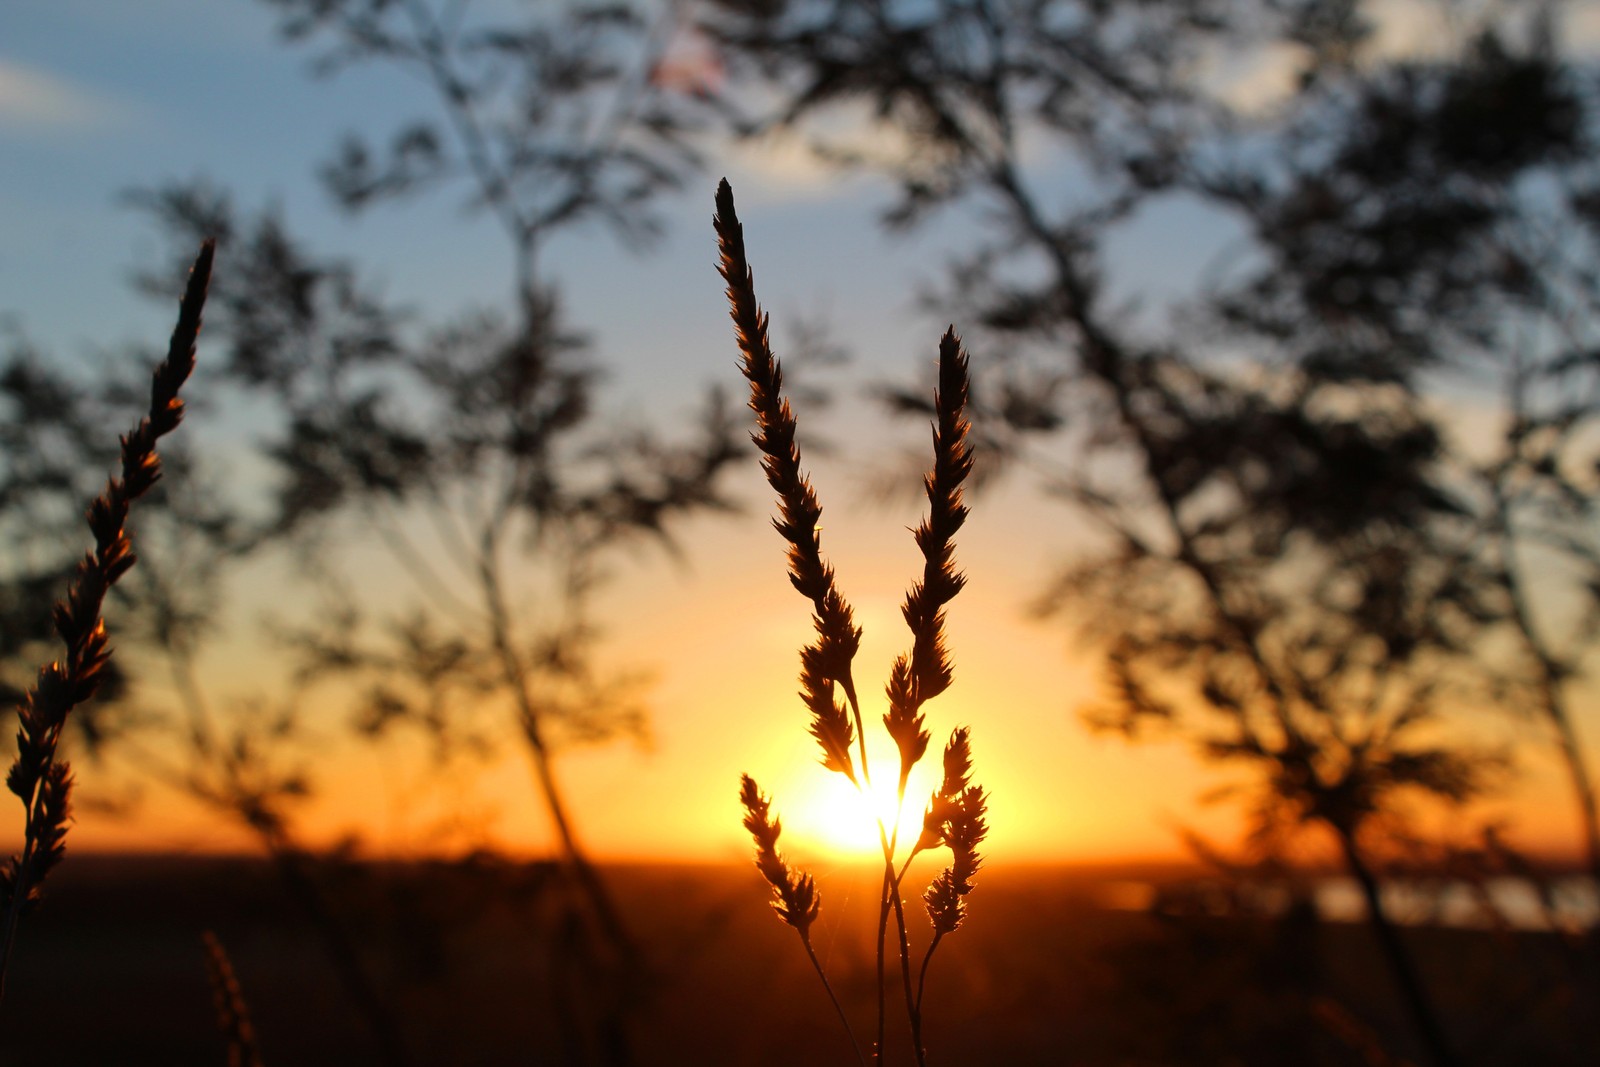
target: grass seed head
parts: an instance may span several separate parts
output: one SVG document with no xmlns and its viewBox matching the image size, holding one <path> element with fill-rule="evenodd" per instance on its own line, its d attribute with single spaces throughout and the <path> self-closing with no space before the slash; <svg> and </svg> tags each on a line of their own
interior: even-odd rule
<svg viewBox="0 0 1600 1067">
<path fill-rule="evenodd" d="M 261 1067 L 261 1060 L 249 1011 L 228 954 L 212 931 L 207 930 L 202 933 L 208 979 L 212 990 L 218 1028 L 228 1043 L 228 1067 Z"/>
<path fill-rule="evenodd" d="M 782 370 L 770 347 L 767 315 L 759 308 L 730 186 L 724 179 L 717 190 L 715 225 L 720 253 L 719 270 L 726 283 L 730 309 L 742 358 L 741 369 L 751 388 L 749 406 L 756 416 L 757 428 L 751 437 L 762 456 L 762 468 L 778 499 L 779 514 L 772 524 L 788 544 L 787 558 L 791 584 L 812 602 L 817 635 L 816 668 L 824 676 L 849 686 L 853 659 L 859 647 L 861 631 L 854 623 L 852 609 L 838 591 L 834 571 L 820 553 L 820 504 L 801 464 L 794 413 L 782 393 Z"/>
<path fill-rule="evenodd" d="M 180 423 L 184 406 L 177 393 L 192 371 L 215 245 L 206 240 L 192 268 L 165 358 L 152 375 L 150 408 L 133 429 L 121 438 L 121 470 L 90 505 L 86 516 L 95 544 L 79 563 L 69 590 L 52 612 L 53 624 L 65 648 L 62 658 L 41 668 L 32 689 L 21 700 L 18 711 L 17 757 L 7 775 L 6 786 L 22 800 L 25 808 L 24 847 L 0 868 L 0 893 L 4 894 L 5 920 L 0 936 L 0 979 L 4 973 L 22 906 L 35 900 L 45 877 L 64 855 L 66 830 L 70 822 L 72 779 L 67 763 L 56 759 L 60 736 L 72 709 L 95 695 L 111 651 L 101 611 L 108 590 L 136 561 L 126 527 L 131 502 L 147 492 L 161 476 L 156 442 Z"/>
<path fill-rule="evenodd" d="M 781 833 L 781 821 L 769 816 L 770 800 L 761 793 L 755 781 L 748 775 L 741 775 L 740 800 L 745 809 L 744 826 L 751 833 L 756 845 L 755 865 L 773 890 L 772 906 L 782 921 L 793 927 L 805 938 L 820 909 L 820 895 L 811 876 L 791 870 L 777 850 L 777 840 Z"/>
<path fill-rule="evenodd" d="M 947 803 L 947 814 L 940 827 L 939 835 L 943 844 L 951 849 L 953 861 L 928 888 L 923 899 L 933 926 L 941 934 L 950 933 L 959 927 L 966 914 L 965 898 L 974 888 L 973 879 L 982 866 L 982 858 L 977 849 L 987 835 L 987 795 L 981 786 L 968 786 Z"/>
<path fill-rule="evenodd" d="M 929 742 L 921 707 L 950 687 L 953 674 L 945 638 L 945 606 L 962 590 L 966 579 L 954 568 L 953 539 L 969 514 L 962 497 L 962 484 L 971 472 L 970 423 L 964 414 L 969 393 L 968 358 L 952 328 L 941 338 L 939 358 L 939 386 L 935 399 L 934 462 L 924 481 L 930 512 L 913 533 L 924 558 L 923 576 L 908 590 L 901 612 L 913 636 L 913 651 L 895 664 L 888 686 L 889 710 L 883 722 L 900 751 L 902 782 L 925 753 Z"/>
<path fill-rule="evenodd" d="M 946 843 L 946 825 L 954 815 L 959 799 L 970 783 L 971 764 L 970 731 L 964 726 L 954 730 L 945 748 L 943 758 L 943 778 L 939 789 L 932 795 L 924 816 L 923 829 L 916 845 L 917 851 L 938 847 Z"/>
<path fill-rule="evenodd" d="M 802 649 L 801 697 L 813 716 L 809 729 L 823 750 L 823 766 L 843 774 L 854 784 L 857 780 L 851 750 L 855 737 L 853 722 L 847 709 L 835 699 L 834 681 L 828 676 L 823 666 L 824 655 L 820 645 L 812 645 Z"/>
</svg>

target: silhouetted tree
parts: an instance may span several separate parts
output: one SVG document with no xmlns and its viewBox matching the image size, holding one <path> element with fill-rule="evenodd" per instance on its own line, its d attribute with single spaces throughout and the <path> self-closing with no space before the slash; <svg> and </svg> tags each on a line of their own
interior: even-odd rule
<svg viewBox="0 0 1600 1067">
<path fill-rule="evenodd" d="M 289 895 L 314 929 L 353 1005 L 372 1031 L 384 1063 L 408 1063 L 398 1028 L 336 906 L 315 873 L 316 863 L 293 829 L 292 808 L 314 788 L 298 731 L 298 694 L 292 686 L 269 700 L 231 701 L 219 707 L 199 665 L 208 639 L 225 626 L 223 605 L 261 532 L 215 465 L 200 462 L 194 448 L 171 447 L 165 465 L 173 475 L 159 482 L 135 528 L 140 566 L 113 592 L 119 651 L 112 680 L 72 718 L 74 743 L 102 770 L 114 760 L 140 783 L 154 781 L 245 827 L 259 842 Z M 0 519 L 17 551 L 0 586 L 7 638 L 0 647 L 0 670 L 10 675 L 41 651 L 38 611 L 57 594 L 59 573 L 76 561 L 67 521 L 95 494 L 85 481 L 111 460 L 99 438 L 140 404 L 140 389 L 123 372 L 154 357 L 145 351 L 125 360 L 107 358 L 88 375 L 77 375 L 18 336 L 6 356 L 0 428 L 7 445 L 1 466 Z M 90 777 L 101 799 L 114 797 L 96 774 Z"/>
<path fill-rule="evenodd" d="M 595 223 L 640 248 L 659 230 L 658 199 L 693 173 L 698 159 L 690 144 L 703 103 L 655 74 L 679 22 L 674 6 L 575 3 L 527 11 L 415 0 L 275 0 L 285 39 L 315 48 L 321 73 L 372 62 L 419 74 L 436 107 L 379 142 L 350 134 L 322 171 L 330 195 L 351 213 L 449 188 L 499 224 L 511 253 L 505 310 L 473 309 L 448 322 L 425 324 L 363 283 L 354 267 L 309 253 L 276 215 L 239 213 L 225 192 L 197 181 L 133 195 L 182 246 L 194 232 L 217 236 L 224 251 L 206 336 L 221 352 L 208 384 L 223 415 L 250 421 L 268 474 L 252 491 L 231 471 L 173 515 L 170 565 L 150 567 L 143 630 L 164 653 L 185 748 L 142 744 L 141 766 L 244 819 L 277 857 L 301 858 L 288 826 L 289 804 L 311 786 L 297 768 L 280 766 L 290 715 L 214 713 L 199 682 L 196 653 L 215 627 L 216 577 L 246 553 L 285 548 L 305 564 L 330 607 L 283 620 L 304 669 L 296 684 L 336 674 L 357 685 L 353 724 L 370 735 L 405 725 L 429 731 L 441 752 L 482 751 L 509 732 L 524 744 L 577 901 L 562 938 L 601 963 L 573 961 L 595 981 L 592 1000 L 625 997 L 637 947 L 584 847 L 556 770 L 558 749 L 639 729 L 644 718 L 636 679 L 599 664 L 600 629 L 588 606 L 610 552 L 643 538 L 666 542 L 677 516 L 722 505 L 716 480 L 739 445 L 716 396 L 677 444 L 639 427 L 609 430 L 597 424 L 597 368 L 585 339 L 564 322 L 545 241 L 559 230 Z M 47 509 L 2 511 L 36 540 L 50 528 L 38 516 L 77 510 L 67 483 L 82 458 L 54 441 L 98 422 L 96 399 L 18 359 L 9 378 L 6 434 L 36 436 L 35 460 L 7 457 L 11 497 L 51 495 Z M 8 658 L 44 625 L 33 594 L 53 580 L 52 554 L 22 555 L 4 596 Z M 351 533 L 386 550 L 405 582 L 378 591 L 338 581 Z M 572 1058 L 622 1062 L 630 1057 L 616 1004 L 572 1047 Z M 170 293 L 172 276 L 159 270 L 140 280 L 151 292 Z"/>
<path fill-rule="evenodd" d="M 1010 364 L 978 392 L 980 436 L 1045 473 L 1048 488 L 1099 521 L 1102 547 L 1066 573 L 1041 606 L 1079 613 L 1104 654 L 1110 693 L 1094 718 L 1128 730 L 1159 720 L 1196 738 L 1209 756 L 1252 766 L 1254 827 L 1263 845 L 1307 824 L 1330 830 L 1367 900 L 1369 915 L 1431 1060 L 1451 1064 L 1457 1057 L 1380 893 L 1374 861 L 1378 833 L 1410 792 L 1457 804 L 1483 789 L 1498 762 L 1438 723 L 1458 703 L 1487 696 L 1515 710 L 1537 709 L 1556 729 L 1592 839 L 1592 797 L 1563 693 L 1592 637 L 1586 623 L 1559 652 L 1552 636 L 1569 608 L 1535 592 L 1530 554 L 1560 554 L 1582 577 L 1579 608 L 1594 605 L 1587 328 L 1593 261 L 1588 245 L 1554 238 L 1585 224 L 1593 182 L 1584 72 L 1557 54 L 1550 23 L 1486 24 L 1474 43 L 1433 60 L 1396 62 L 1372 52 L 1369 11 L 1351 2 L 1114 5 L 963 0 L 915 5 L 726 1 L 707 25 L 731 55 L 781 93 L 778 106 L 749 125 L 809 128 L 832 158 L 892 174 L 901 194 L 885 221 L 909 226 L 946 204 L 973 204 L 987 223 L 929 299 L 943 317 L 984 323 Z M 1180 199 L 1243 220 L 1251 241 L 1232 256 L 1235 273 L 1209 279 L 1168 331 L 1114 304 L 1105 270 L 1105 246 L 1147 203 Z M 1260 112 L 1237 109 L 1205 60 L 1288 55 L 1284 98 Z M 1503 448 L 1481 461 L 1442 402 L 1485 397 L 1473 376 L 1489 366 L 1506 386 Z M 834 140 L 812 119 L 831 109 L 876 132 L 877 153 Z M 1069 182 L 1045 182 L 1027 156 L 1066 151 L 1078 162 Z M 1516 663 L 1495 662 L 1509 632 L 1519 647 Z"/>
<path fill-rule="evenodd" d="M 687 140 L 698 122 L 693 97 L 660 89 L 652 76 L 678 22 L 670 4 L 649 15 L 627 4 L 566 4 L 543 12 L 513 13 L 412 0 L 268 0 L 289 42 L 318 46 L 317 68 L 325 73 L 364 63 L 390 64 L 416 75 L 433 91 L 434 114 L 406 122 L 380 151 L 359 134 L 348 135 L 321 174 L 336 201 L 353 213 L 440 187 L 462 187 L 469 205 L 497 221 L 513 252 L 512 313 L 475 312 L 419 336 L 404 334 L 398 313 L 361 293 L 349 269 L 312 264 L 266 221 L 225 306 L 236 372 L 274 395 L 289 416 L 286 433 L 271 449 L 285 476 L 277 525 L 285 530 L 353 508 L 367 518 L 448 628 L 396 622 L 387 648 L 359 647 L 344 624 L 314 640 L 320 665 L 390 671 L 405 663 L 421 690 L 377 683 L 363 716 L 376 729 L 399 719 L 455 729 L 438 702 L 445 690 L 509 702 L 562 850 L 612 947 L 629 950 L 629 934 L 581 845 L 556 774 L 551 750 L 561 737 L 598 739 L 637 720 L 625 689 L 590 666 L 596 633 L 583 611 L 602 553 L 634 535 L 664 537 L 675 515 L 720 504 L 715 477 L 736 451 L 731 428 L 713 397 L 701 441 L 669 448 L 643 432 L 600 442 L 590 424 L 595 370 L 582 340 L 561 322 L 556 286 L 541 275 L 540 252 L 553 231 L 601 222 L 630 244 L 644 244 L 659 228 L 654 202 L 692 173 L 698 159 Z M 191 189 L 160 202 L 173 221 L 194 226 L 225 226 L 226 206 Z M 520 545 L 546 580 L 532 599 L 523 591 L 532 574 L 511 569 Z"/>
<path fill-rule="evenodd" d="M 1551 20 L 1534 22 L 1523 46 L 1508 45 L 1505 31 L 1486 30 L 1451 60 L 1394 63 L 1372 71 L 1326 72 L 1273 139 L 1271 170 L 1249 160 L 1262 146 L 1238 144 L 1189 175 L 1185 183 L 1240 212 L 1262 254 L 1259 267 L 1219 285 L 1207 313 L 1228 338 L 1246 346 L 1267 345 L 1318 381 L 1396 385 L 1417 395 L 1449 382 L 1446 404 L 1488 410 L 1460 435 L 1448 479 L 1456 504 L 1473 515 L 1482 568 L 1473 576 L 1508 634 L 1515 654 L 1494 663 L 1497 702 L 1547 724 L 1571 778 L 1589 872 L 1600 881 L 1600 830 L 1593 787 L 1570 707 L 1570 688 L 1594 642 L 1600 599 L 1600 548 L 1594 539 L 1597 300 L 1594 190 L 1599 179 L 1590 73 L 1562 57 Z"/>
</svg>

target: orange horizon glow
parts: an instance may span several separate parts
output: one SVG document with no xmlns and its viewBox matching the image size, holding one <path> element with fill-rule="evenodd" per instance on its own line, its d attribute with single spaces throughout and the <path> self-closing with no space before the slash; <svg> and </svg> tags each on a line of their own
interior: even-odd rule
<svg viewBox="0 0 1600 1067">
<path fill-rule="evenodd" d="M 769 796 L 785 830 L 779 846 L 801 865 L 818 868 L 873 862 L 880 854 L 876 826 L 845 779 L 822 768 L 797 691 L 798 650 L 810 637 L 809 612 L 784 578 L 781 544 L 756 514 L 697 528 L 690 570 L 675 571 L 645 558 L 604 591 L 596 615 L 612 619 L 611 647 L 645 650 L 621 664 L 654 668 L 652 737 L 645 749 L 621 743 L 564 751 L 556 764 L 581 842 L 602 862 L 747 863 L 751 852 L 737 799 L 739 775 L 748 772 Z M 956 683 L 927 707 L 930 751 L 911 778 L 903 811 L 902 858 L 940 773 L 939 753 L 954 726 L 971 727 L 975 781 L 989 791 L 991 833 L 983 851 L 990 871 L 1012 864 L 1186 863 L 1194 859 L 1180 832 L 1190 828 L 1225 850 L 1240 842 L 1244 823 L 1238 805 L 1199 800 L 1240 772 L 1203 762 L 1179 740 L 1131 742 L 1087 732 L 1076 711 L 1099 694 L 1095 654 L 1074 647 L 1065 624 L 1041 624 L 1023 612 L 1057 557 L 1047 533 L 1016 534 L 1042 525 L 1049 513 L 1019 493 L 978 499 L 956 551 L 970 584 L 950 607 L 948 630 Z M 485 763 L 465 761 L 440 775 L 416 737 L 367 744 L 351 737 L 337 699 L 323 693 L 306 702 L 307 725 L 320 740 L 305 758 L 317 794 L 290 814 L 303 842 L 320 849 L 354 836 L 361 854 L 376 857 L 453 856 L 481 847 L 532 858 L 555 851 L 549 820 L 538 802 L 525 752 L 513 742 Z M 882 679 L 909 639 L 899 609 L 907 579 L 921 566 L 905 515 L 843 508 L 828 511 L 824 546 L 866 632 L 855 666 L 872 767 L 892 785 L 896 754 L 882 727 Z M 251 835 L 194 802 L 158 787 L 113 752 L 114 768 L 76 757 L 81 801 L 67 847 L 74 852 L 254 853 Z M 1506 822 L 1510 841 L 1539 854 L 1562 856 L 1576 852 L 1577 820 L 1561 768 L 1533 730 L 1508 719 L 1488 725 L 1519 755 L 1520 771 L 1505 796 L 1477 806 L 1471 815 Z M 274 677 L 256 646 L 242 639 L 213 660 L 207 685 L 245 697 L 270 690 Z M 1589 759 L 1596 761 L 1593 688 L 1579 691 Z M 132 783 L 144 796 L 125 817 L 103 810 L 96 799 L 121 800 Z M 21 824 L 20 808 L 0 817 L 0 832 L 15 839 Z"/>
<path fill-rule="evenodd" d="M 971 727 L 975 780 L 989 795 L 986 872 L 1030 865 L 1193 864 L 1189 831 L 1229 853 L 1244 842 L 1247 817 L 1237 802 L 1204 800 L 1221 786 L 1250 781 L 1247 771 L 1206 762 L 1183 740 L 1093 735 L 1078 714 L 1102 694 L 1101 655 L 1075 641 L 1074 620 L 1029 615 L 1066 562 L 1095 542 L 1087 519 L 1049 501 L 1047 483 L 1000 479 L 968 494 L 971 516 L 956 538 L 955 562 L 968 584 L 947 608 L 954 686 L 925 707 L 931 743 L 896 810 L 893 746 L 882 729 L 884 678 L 910 639 L 899 605 L 924 564 L 910 533 L 925 509 L 911 472 L 908 497 L 886 503 L 870 495 L 907 441 L 927 461 L 926 426 L 897 422 L 842 389 L 831 414 L 800 412 L 801 425 L 837 447 L 804 457 L 823 507 L 822 548 L 865 631 L 855 675 L 875 780 L 869 798 L 820 764 L 797 690 L 798 650 L 813 638 L 809 605 L 786 580 L 783 541 L 770 527 L 774 495 L 749 455 L 727 491 L 745 510 L 673 527 L 682 559 L 646 552 L 605 561 L 614 571 L 583 610 L 605 632 L 603 669 L 652 671 L 650 739 L 560 750 L 555 765 L 580 843 L 599 863 L 750 863 L 751 843 L 740 822 L 739 775 L 750 774 L 771 798 L 785 854 L 808 871 L 882 863 L 878 824 L 900 823 L 900 859 L 914 841 L 950 730 Z M 855 384 L 927 374 L 941 327 L 908 302 L 909 279 L 944 258 L 945 236 L 931 230 L 891 255 L 870 224 L 876 184 L 852 179 L 848 193 L 796 137 L 784 143 L 743 142 L 715 163 L 731 163 L 752 225 L 752 257 L 769 302 L 781 360 L 792 305 L 817 301 L 831 330 L 864 357 Z M 354 841 L 358 855 L 375 858 L 452 857 L 483 848 L 521 859 L 556 856 L 557 839 L 513 727 L 492 757 L 435 768 L 426 743 L 412 734 L 372 742 L 353 736 L 341 693 L 315 690 L 300 709 L 309 738 L 284 761 L 306 769 L 315 793 L 287 812 L 296 841 L 316 850 Z M 619 405 L 594 414 L 615 428 L 689 431 L 702 383 L 739 389 L 736 346 L 712 267 L 709 180 L 655 260 L 636 262 L 586 238 L 557 246 L 564 321 L 594 337 L 596 355 L 615 354 Z M 104 761 L 70 752 L 78 789 L 68 857 L 85 854 L 260 855 L 257 839 L 240 823 L 164 786 L 113 742 Z M 478 230 L 445 211 L 327 233 L 357 261 L 385 268 L 397 298 L 420 301 L 414 325 L 441 322 L 457 300 L 504 292 L 504 264 Z M 1579 858 L 1579 822 L 1565 772 L 1538 724 L 1507 715 L 1467 722 L 1472 740 L 1516 754 L 1517 768 L 1504 790 L 1455 817 L 1428 810 L 1421 823 L 1435 841 L 1495 821 L 1515 847 L 1559 864 Z M 236 702 L 289 697 L 292 667 L 255 621 L 270 610 L 308 619 L 320 608 L 290 549 L 229 571 L 227 618 L 204 650 L 202 686 L 223 720 Z M 1129 282 L 1154 313 L 1184 292 L 1177 275 L 1235 245 L 1231 228 L 1215 232 L 1162 208 L 1129 220 L 1139 227 L 1106 263 L 1111 296 Z M 414 607 L 402 566 L 340 525 L 326 563 L 375 621 Z M 202 438 L 202 408 L 183 431 L 196 459 L 230 475 L 229 499 L 271 492 L 253 440 L 255 415 L 228 419 Z M 23 228 L 57 235 L 41 246 L 83 278 L 82 252 L 100 208 L 62 201 Z M 242 157 L 219 155 L 201 139 L 186 148 L 215 163 L 219 181 L 281 187 L 292 205 L 314 188 L 259 164 L 259 134 Z M 1473 402 L 1436 396 L 1459 443 L 1504 439 L 1503 413 Z M 1600 771 L 1600 681 L 1588 677 L 1568 693 L 1587 765 Z M 115 300 L 59 286 L 96 315 L 59 313 L 62 353 L 77 330 L 111 339 Z M 294 131 L 295 123 L 240 123 L 235 114 L 273 96 L 256 89 L 238 98 L 189 93 L 221 108 L 221 131 Z M 136 672 L 139 706 L 164 711 L 178 706 L 157 672 Z M 0 848 L 18 848 L 24 813 L 16 799 L 0 800 Z M 112 644 L 137 645 L 108 600 Z M 218 336 L 202 334 L 201 366 L 225 357 Z M 541 598 L 532 580 L 511 590 L 530 614 Z M 369 104 L 409 107 L 402 95 L 375 92 Z M 1311 832 L 1305 856 L 1327 855 Z M 948 852 L 918 860 L 935 870 Z M 698 276 L 699 295 L 677 283 Z M 161 137 L 191 128 L 170 122 Z"/>
</svg>

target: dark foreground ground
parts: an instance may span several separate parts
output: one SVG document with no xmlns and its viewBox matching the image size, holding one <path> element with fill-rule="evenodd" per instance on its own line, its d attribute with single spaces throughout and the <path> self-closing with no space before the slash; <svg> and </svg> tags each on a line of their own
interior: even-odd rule
<svg viewBox="0 0 1600 1067">
<path fill-rule="evenodd" d="M 1278 917 L 1218 918 L 1190 902 L 1158 914 L 1128 909 L 1131 882 L 1161 884 L 1174 872 L 1040 868 L 984 872 L 966 926 L 941 944 L 928 985 L 925 1035 L 930 1065 L 1123 1064 L 1378 1064 L 1420 1060 L 1366 927 L 1318 922 L 1304 910 Z M 227 1064 L 201 956 L 201 931 L 214 930 L 229 952 L 252 1013 L 266 1067 L 376 1064 L 375 1048 L 313 934 L 269 869 L 256 861 L 73 857 L 54 878 L 49 901 L 23 927 L 0 1014 L 0 1065 Z M 345 866 L 318 871 L 417 1064 L 568 1064 L 617 988 L 611 973 L 593 962 L 559 885 L 542 868 L 488 863 L 383 869 Z M 648 960 L 622 1015 L 632 1061 L 642 1065 L 804 1065 L 854 1063 L 855 1058 L 795 935 L 772 917 L 756 874 L 747 867 L 620 867 L 607 872 Z M 1425 928 L 1408 931 L 1466 1064 L 1591 1064 L 1600 1060 L 1591 1022 L 1593 962 L 1552 936 Z M 873 874 L 844 871 L 819 876 L 825 906 L 812 939 L 864 1041 L 870 1038 L 875 1009 Z M 914 894 L 907 894 L 919 960 L 927 924 Z M 889 1047 L 904 1052 L 903 1033 L 891 1029 Z"/>
</svg>

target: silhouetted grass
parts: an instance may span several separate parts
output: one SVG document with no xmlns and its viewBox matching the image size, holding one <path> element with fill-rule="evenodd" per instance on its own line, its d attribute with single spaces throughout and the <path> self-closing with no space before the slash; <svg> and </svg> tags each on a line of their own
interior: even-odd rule
<svg viewBox="0 0 1600 1067">
<path fill-rule="evenodd" d="M 944 609 L 965 584 L 953 561 L 953 539 L 968 515 L 960 488 L 973 467 L 965 409 L 969 393 L 968 358 L 952 328 L 941 338 L 935 399 L 934 462 L 924 481 L 930 512 L 914 533 L 924 559 L 924 572 L 907 593 L 901 612 L 912 633 L 912 649 L 894 662 L 886 688 L 889 708 L 882 721 L 898 752 L 896 817 L 891 825 L 878 824 L 883 860 L 877 940 L 877 1018 L 873 1060 L 883 1061 L 888 993 L 884 946 L 891 912 L 894 917 L 905 1010 L 917 1063 L 924 1064 L 922 1005 L 928 967 L 942 939 L 960 927 L 981 861 L 977 850 L 987 832 L 985 791 L 971 782 L 970 733 L 956 728 L 945 751 L 943 781 L 929 803 L 921 830 L 910 850 L 901 858 L 899 814 L 912 768 L 925 756 L 930 739 L 922 707 L 949 687 L 953 673 L 944 635 Z M 728 298 L 758 427 L 753 436 L 769 483 L 778 495 L 779 517 L 773 523 L 788 545 L 789 581 L 813 606 L 816 641 L 801 650 L 801 696 L 811 714 L 810 732 L 822 750 L 822 766 L 844 776 L 865 795 L 872 785 L 862 717 L 851 665 L 862 635 L 820 549 L 820 503 L 801 465 L 794 413 L 782 392 L 782 370 L 770 347 L 767 315 L 759 308 L 730 185 L 719 184 L 715 222 Z M 757 866 L 772 887 L 777 915 L 797 931 L 860 1057 L 866 1059 L 808 935 L 821 903 L 810 876 L 793 872 L 776 851 L 781 826 L 754 780 L 746 774 L 740 784 L 746 824 L 757 844 Z M 954 862 L 931 883 L 923 898 L 934 931 L 915 979 L 900 887 L 912 859 L 922 850 L 949 847 Z M 835 697 L 835 686 L 844 693 L 848 708 Z"/>
<path fill-rule="evenodd" d="M 204 242 L 192 268 L 166 358 L 153 373 L 149 411 L 121 442 L 121 469 L 89 507 L 86 517 L 96 545 L 80 562 L 70 590 L 54 609 L 54 625 L 66 649 L 62 658 L 41 668 L 34 686 L 18 706 L 18 754 L 6 779 L 7 788 L 21 799 L 26 811 L 23 848 L 0 869 L 0 897 L 4 908 L 3 929 L 0 933 L 0 997 L 21 912 L 38 897 L 47 874 L 63 859 L 71 808 L 72 774 L 68 763 L 56 757 L 61 736 L 71 710 L 93 696 L 112 651 L 100 609 L 107 592 L 135 563 L 132 542 L 124 528 L 131 503 L 149 490 L 161 476 L 156 441 L 179 426 L 185 406 L 177 393 L 191 374 L 214 253 L 214 242 Z"/>
</svg>

